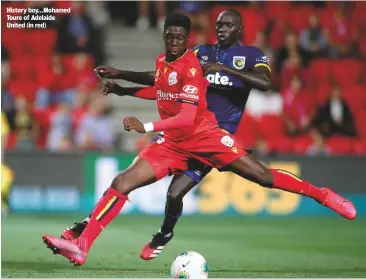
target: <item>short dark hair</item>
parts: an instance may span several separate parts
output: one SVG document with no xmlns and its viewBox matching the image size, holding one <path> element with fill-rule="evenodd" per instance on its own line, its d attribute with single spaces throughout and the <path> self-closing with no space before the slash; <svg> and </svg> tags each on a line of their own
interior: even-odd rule
<svg viewBox="0 0 366 279">
<path fill-rule="evenodd" d="M 191 22 L 190 18 L 182 14 L 178 13 L 174 13 L 167 16 L 165 20 L 164 29 L 165 31 L 168 27 L 173 26 L 181 27 L 185 28 L 188 34 L 190 33 L 191 26 Z"/>
<path fill-rule="evenodd" d="M 224 12 L 229 13 L 233 15 L 239 20 L 240 24 L 242 24 L 242 17 L 239 11 L 235 9 L 230 8 L 223 11 Z"/>
</svg>

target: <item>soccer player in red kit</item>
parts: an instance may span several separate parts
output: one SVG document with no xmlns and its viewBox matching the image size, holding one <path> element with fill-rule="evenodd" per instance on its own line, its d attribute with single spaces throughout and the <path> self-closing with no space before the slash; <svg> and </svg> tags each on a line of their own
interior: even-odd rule
<svg viewBox="0 0 366 279">
<path fill-rule="evenodd" d="M 167 17 L 164 30 L 164 37 L 166 53 L 159 56 L 156 63 L 156 74 L 154 87 L 142 88 L 123 88 L 130 91 L 137 95 L 142 93 L 156 97 L 161 120 L 144 124 L 134 117 L 125 118 L 123 122 L 126 131 L 135 130 L 140 133 L 165 130 L 165 136 L 142 151 L 128 169 L 116 176 L 110 186 L 94 208 L 89 221 L 82 233 L 77 239 L 70 241 L 47 235 L 42 237 L 47 246 L 57 254 L 61 254 L 75 264 L 80 265 L 85 263 L 90 247 L 101 232 L 119 213 L 126 201 L 129 193 L 138 188 L 152 183 L 170 174 L 177 174 L 188 169 L 188 162 L 194 159 L 212 167 L 229 170 L 240 176 L 266 187 L 272 187 L 308 196 L 336 211 L 348 219 L 354 219 L 356 215 L 356 209 L 352 203 L 336 194 L 328 196 L 325 188 L 318 188 L 305 181 L 283 171 L 266 168 L 246 153 L 233 136 L 218 127 L 217 122 L 213 114 L 207 110 L 205 94 L 207 85 L 198 60 L 194 54 L 187 49 L 190 27 L 190 19 L 178 13 Z"/>
</svg>

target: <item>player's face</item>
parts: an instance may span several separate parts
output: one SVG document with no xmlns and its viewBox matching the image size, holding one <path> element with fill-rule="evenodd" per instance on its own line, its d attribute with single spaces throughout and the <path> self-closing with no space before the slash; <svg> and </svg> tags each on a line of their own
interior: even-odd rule
<svg viewBox="0 0 366 279">
<path fill-rule="evenodd" d="M 187 49 L 188 39 L 189 37 L 185 29 L 186 28 L 180 27 L 170 26 L 165 30 L 164 35 L 166 53 L 172 56 L 178 57 L 184 54 L 185 50 Z"/>
<path fill-rule="evenodd" d="M 239 20 L 234 16 L 231 14 L 224 11 L 219 16 L 216 23 L 216 31 L 217 39 L 219 44 L 225 46 L 229 46 L 236 42 L 239 38 L 239 35 L 241 31 L 241 24 Z"/>
</svg>

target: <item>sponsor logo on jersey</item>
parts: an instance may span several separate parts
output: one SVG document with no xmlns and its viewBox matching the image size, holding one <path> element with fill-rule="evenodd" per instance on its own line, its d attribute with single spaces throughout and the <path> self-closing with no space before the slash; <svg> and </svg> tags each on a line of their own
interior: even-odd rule
<svg viewBox="0 0 366 279">
<path fill-rule="evenodd" d="M 185 98 L 199 100 L 199 96 L 197 95 L 190 94 L 184 93 L 182 93 L 178 96 L 181 98 Z"/>
<path fill-rule="evenodd" d="M 221 142 L 224 145 L 231 148 L 232 146 L 233 148 L 234 142 L 234 141 L 230 136 L 226 135 L 222 137 Z"/>
<path fill-rule="evenodd" d="M 160 90 L 157 90 L 157 99 L 160 100 L 175 100 L 179 98 L 179 93 L 167 93 Z"/>
<path fill-rule="evenodd" d="M 191 94 L 197 94 L 198 92 L 198 91 L 197 87 L 196 87 L 192 85 L 186 85 L 183 87 L 183 91 L 186 93 Z"/>
<path fill-rule="evenodd" d="M 262 63 L 269 64 L 269 60 L 267 56 L 260 56 L 262 57 L 257 57 L 256 59 L 256 63 Z"/>
<path fill-rule="evenodd" d="M 197 69 L 198 68 L 192 67 L 189 69 L 192 76 L 194 77 L 196 73 Z"/>
<path fill-rule="evenodd" d="M 219 72 L 214 73 L 216 74 L 208 74 L 206 78 L 211 84 L 224 85 L 232 86 L 232 82 L 230 82 L 229 77 L 223 75 L 221 76 Z"/>
<path fill-rule="evenodd" d="M 245 64 L 246 57 L 242 56 L 233 56 L 233 65 L 236 69 L 240 69 L 239 70 L 244 68 Z"/>
<path fill-rule="evenodd" d="M 168 81 L 169 85 L 173 85 L 177 83 L 178 82 L 177 79 L 177 72 L 171 72 L 168 77 Z"/>
</svg>

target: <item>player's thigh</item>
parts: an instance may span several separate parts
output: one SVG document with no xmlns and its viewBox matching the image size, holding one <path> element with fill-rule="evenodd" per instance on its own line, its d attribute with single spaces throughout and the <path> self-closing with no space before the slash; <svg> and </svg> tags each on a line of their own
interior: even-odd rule
<svg viewBox="0 0 366 279">
<path fill-rule="evenodd" d="M 164 135 L 160 133 L 154 137 L 150 142 L 149 144 L 153 144 L 154 142 L 161 141 L 163 139 Z M 133 163 L 139 158 L 138 156 L 133 159 L 135 160 L 133 160 L 131 165 L 135 164 Z"/>
<path fill-rule="evenodd" d="M 148 185 L 156 181 L 156 177 L 155 172 L 152 166 L 145 160 L 139 157 L 136 157 L 133 162 L 126 170 L 119 174 L 115 177 L 112 183 L 112 188 L 116 189 L 119 192 L 126 195 L 135 189 Z"/>
<path fill-rule="evenodd" d="M 193 188 L 197 185 L 197 182 L 192 178 L 185 173 L 181 172 L 183 173 L 177 174 L 175 175 L 170 185 L 169 186 L 167 194 L 167 202 L 171 201 L 182 200 L 185 195 Z"/>
<path fill-rule="evenodd" d="M 251 181 L 267 187 L 271 187 L 273 183 L 273 176 L 271 171 L 254 158 L 251 155 L 247 154 L 230 163 L 226 167 L 227 169 L 236 174 Z"/>
<path fill-rule="evenodd" d="M 203 180 L 203 179 L 212 169 L 212 168 L 196 160 L 188 160 L 188 170 L 182 173 L 175 175 L 169 187 L 168 192 L 167 198 L 171 200 L 180 200 L 192 189 L 199 183 Z"/>
</svg>

